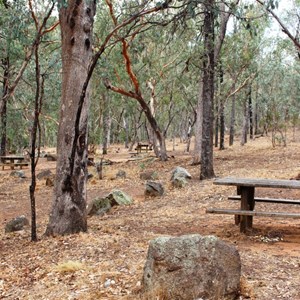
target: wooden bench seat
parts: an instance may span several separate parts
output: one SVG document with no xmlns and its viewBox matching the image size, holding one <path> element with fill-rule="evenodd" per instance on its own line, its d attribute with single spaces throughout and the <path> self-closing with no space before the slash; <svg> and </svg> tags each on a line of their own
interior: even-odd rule
<svg viewBox="0 0 300 300">
<path fill-rule="evenodd" d="M 20 167 L 21 170 L 23 168 L 21 167 L 27 166 L 30 164 L 27 162 L 20 162 L 18 163 L 1 163 L 0 165 L 2 168 L 3 171 L 5 166 L 10 167 L 13 171 L 14 167 Z"/>
<path fill-rule="evenodd" d="M 246 216 L 253 216 L 272 217 L 292 218 L 300 218 L 300 213 L 296 213 L 276 212 L 270 212 L 254 211 L 244 210 L 228 209 L 208 208 L 207 210 L 206 208 L 206 213 L 217 214 L 239 215 Z"/>
<path fill-rule="evenodd" d="M 263 198 L 262 198 L 254 197 L 255 202 L 276 203 L 283 204 L 293 204 L 300 205 L 300 200 L 282 199 Z M 241 200 L 241 196 L 237 195 L 238 196 L 229 196 L 228 199 L 231 200 L 235 200 L 239 201 Z"/>
</svg>

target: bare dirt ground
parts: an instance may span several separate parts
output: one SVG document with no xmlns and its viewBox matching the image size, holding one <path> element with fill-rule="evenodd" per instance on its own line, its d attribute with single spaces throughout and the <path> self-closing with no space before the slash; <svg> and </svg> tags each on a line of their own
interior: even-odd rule
<svg viewBox="0 0 300 300">
<path fill-rule="evenodd" d="M 25 168 L 26 179 L 10 177 L 11 170 L 0 171 L 0 224 L 1 228 L 0 239 L 0 299 L 137 299 L 149 240 L 162 235 L 171 235 L 175 236 L 193 233 L 204 235 L 214 235 L 235 245 L 240 252 L 242 264 L 242 289 L 240 299 L 300 299 L 300 220 L 288 219 L 254 218 L 254 231 L 247 235 L 241 234 L 238 227 L 234 225 L 233 216 L 213 215 L 204 214 L 207 207 L 238 208 L 238 203 L 226 200 L 228 196 L 236 193 L 233 187 L 217 186 L 213 185 L 213 180 L 199 181 L 199 166 L 191 166 L 191 158 L 184 150 L 185 145 L 177 144 L 174 152 L 170 141 L 169 150 L 174 157 L 165 163 L 158 161 L 149 154 L 138 160 L 128 161 L 130 155 L 121 145 L 112 147 L 106 158 L 116 163 L 104 167 L 104 179 L 100 180 L 95 177 L 88 182 L 88 201 L 106 194 L 115 188 L 120 189 L 132 196 L 134 200 L 134 205 L 115 208 L 103 217 L 94 216 L 88 219 L 89 229 L 88 233 L 62 237 L 51 238 L 43 236 L 46 226 L 53 195 L 52 188 L 45 185 L 45 179 L 38 181 L 36 196 L 37 202 L 37 217 L 39 241 L 35 243 L 30 242 L 30 228 L 10 234 L 4 234 L 4 227 L 7 221 L 19 215 L 25 215 L 30 218 L 29 192 L 30 170 Z M 229 176 L 288 179 L 295 177 L 300 171 L 300 141 L 288 141 L 288 146 L 272 148 L 270 137 L 260 137 L 242 147 L 238 144 L 223 151 L 215 150 L 215 172 L 218 177 Z M 165 187 L 165 196 L 157 198 L 145 199 L 144 188 L 145 182 L 139 178 L 139 174 L 146 170 L 155 170 Z M 192 174 L 193 178 L 185 188 L 173 189 L 170 184 L 171 171 L 177 166 L 182 166 Z M 300 199 L 300 190 L 270 189 L 261 189 L 256 194 L 260 196 Z M 267 204 L 258 203 L 256 208 L 274 211 L 300 212 L 300 207 L 295 205 Z M 55 163 L 40 159 L 37 172 L 50 168 L 55 173 Z M 127 179 L 114 179 L 118 170 L 126 170 Z M 90 167 L 89 172 L 95 174 L 94 168 Z M 94 160 L 100 159 L 98 154 Z"/>
</svg>

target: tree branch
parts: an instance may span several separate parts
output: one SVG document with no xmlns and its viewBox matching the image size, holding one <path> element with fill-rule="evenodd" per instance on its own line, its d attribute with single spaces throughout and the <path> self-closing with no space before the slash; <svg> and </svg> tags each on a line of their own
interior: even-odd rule
<svg viewBox="0 0 300 300">
<path fill-rule="evenodd" d="M 288 29 L 282 22 L 278 16 L 272 10 L 265 6 L 263 2 L 260 0 L 255 0 L 264 7 L 266 11 L 270 13 L 278 23 L 281 27 L 283 32 L 287 35 L 298 49 L 299 51 L 300 49 L 300 44 L 296 37 L 294 37 Z"/>
</svg>

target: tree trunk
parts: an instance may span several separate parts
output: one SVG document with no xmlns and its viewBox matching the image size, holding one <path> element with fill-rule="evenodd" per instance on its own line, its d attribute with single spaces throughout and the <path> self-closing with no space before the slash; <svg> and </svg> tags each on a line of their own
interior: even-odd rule
<svg viewBox="0 0 300 300">
<path fill-rule="evenodd" d="M 200 164 L 201 159 L 202 141 L 202 133 L 203 113 L 203 106 L 202 95 L 203 85 L 203 81 L 202 76 L 199 82 L 199 95 L 198 99 L 197 112 L 195 128 L 195 142 L 193 160 L 191 164 L 196 165 Z"/>
<path fill-rule="evenodd" d="M 250 135 L 250 139 L 253 139 L 254 138 L 253 129 L 253 113 L 252 96 L 252 90 L 250 85 L 248 96 L 248 101 L 249 117 L 249 127 L 250 125 L 249 131 Z"/>
<path fill-rule="evenodd" d="M 126 110 L 125 113 L 123 115 L 123 125 L 125 133 L 125 148 L 128 149 L 129 147 L 129 126 L 128 124 Z"/>
<path fill-rule="evenodd" d="M 207 179 L 215 177 L 213 166 L 213 112 L 214 90 L 214 0 L 208 0 L 203 3 L 205 3 L 204 22 L 203 26 L 204 36 L 204 50 L 205 52 L 203 58 L 203 88 L 202 92 L 203 110 L 202 142 L 201 157 L 200 179 Z"/>
<path fill-rule="evenodd" d="M 9 76 L 9 66 L 10 68 L 9 62 L 9 58 L 7 57 L 3 59 L 2 60 L 2 66 L 4 70 L 3 77 L 3 84 L 2 97 L 0 107 L 0 116 L 1 120 L 0 129 L 0 155 L 3 156 L 6 154 L 6 143 L 7 137 L 6 133 L 7 121 L 7 103 L 8 97 L 7 97 L 9 86 L 8 88 Z"/>
<path fill-rule="evenodd" d="M 109 106 L 108 95 L 107 91 L 105 91 L 102 96 L 103 102 L 103 137 L 102 154 L 105 155 L 107 154 L 108 149 L 110 142 L 111 121 L 110 110 Z"/>
<path fill-rule="evenodd" d="M 235 95 L 232 96 L 231 111 L 230 125 L 229 142 L 229 146 L 232 146 L 234 142 L 235 126 L 235 105 L 236 99 Z M 235 86 L 233 86 L 234 91 L 235 90 Z"/>
<path fill-rule="evenodd" d="M 247 143 L 247 136 L 249 128 L 249 111 L 248 100 L 247 98 L 244 104 L 244 118 L 242 132 L 241 140 L 241 144 L 242 146 Z"/>
<path fill-rule="evenodd" d="M 190 149 L 191 136 L 192 132 L 192 121 L 190 117 L 189 116 L 188 123 L 187 139 L 187 143 L 186 152 L 189 153 Z"/>
<path fill-rule="evenodd" d="M 224 105 L 223 101 L 221 101 L 220 106 L 220 145 L 219 149 L 222 150 L 226 149 L 225 148 L 225 120 L 224 109 Z"/>
<path fill-rule="evenodd" d="M 88 69 L 92 56 L 92 37 L 93 19 L 95 14 L 96 6 L 95 1 L 68 0 L 66 7 L 62 0 L 59 3 L 61 7 L 59 13 L 62 41 L 62 95 L 60 113 L 60 119 L 58 131 L 56 182 L 54 196 L 54 200 L 46 233 L 47 235 L 68 234 L 87 231 L 86 196 L 87 168 L 87 126 L 89 91 L 87 85 Z"/>
<path fill-rule="evenodd" d="M 220 110 L 219 104 L 220 100 L 219 97 L 216 97 L 216 101 L 215 105 L 216 103 L 216 109 L 215 107 L 216 112 L 215 121 L 215 137 L 214 146 L 217 147 L 218 147 L 219 143 L 219 134 L 220 120 L 219 116 Z M 217 86 L 216 88 L 218 88 Z"/>
<path fill-rule="evenodd" d="M 224 74 L 221 61 L 220 63 L 219 61 L 219 75 L 220 79 L 219 90 L 219 99 L 220 97 L 219 106 L 219 117 L 220 135 L 220 144 L 219 148 L 220 150 L 224 150 L 225 148 L 225 125 L 224 106 L 224 100 L 222 96 L 222 92 L 223 86 L 222 86 L 224 78 Z"/>
</svg>

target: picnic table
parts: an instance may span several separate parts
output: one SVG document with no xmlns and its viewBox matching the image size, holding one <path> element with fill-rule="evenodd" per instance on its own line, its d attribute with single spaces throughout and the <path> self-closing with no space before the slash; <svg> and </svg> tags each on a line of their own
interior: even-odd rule
<svg viewBox="0 0 300 300">
<path fill-rule="evenodd" d="M 294 180 L 285 180 L 263 179 L 239 178 L 228 177 L 226 178 L 220 178 L 215 180 L 213 184 L 220 185 L 237 186 L 237 195 L 228 197 L 229 200 L 235 200 L 240 201 L 240 210 L 232 209 L 209 208 L 205 211 L 208 213 L 223 214 L 230 214 L 235 215 L 235 221 L 237 225 L 240 224 L 240 231 L 244 233 L 252 229 L 253 220 L 253 216 L 277 217 L 290 218 L 300 218 L 300 213 L 275 212 L 271 211 L 254 211 L 256 201 L 257 202 L 291 204 L 296 204 L 300 205 L 300 200 L 279 199 L 261 198 L 255 197 L 255 188 L 269 188 L 292 189 L 300 189 L 300 181 Z"/>
<path fill-rule="evenodd" d="M 4 169 L 4 167 L 7 166 L 11 168 L 13 171 L 14 167 L 19 166 L 21 170 L 23 166 L 28 166 L 28 162 L 25 162 L 25 158 L 24 156 L 16 155 L 8 155 L 6 156 L 0 156 L 0 161 L 1 161 L 0 165 L 2 168 L 3 171 Z"/>
<path fill-rule="evenodd" d="M 147 143 L 138 143 L 136 148 L 134 149 L 138 152 L 136 153 L 141 153 L 144 149 L 147 153 L 149 151 L 147 150 L 152 150 L 152 145 Z"/>
</svg>

